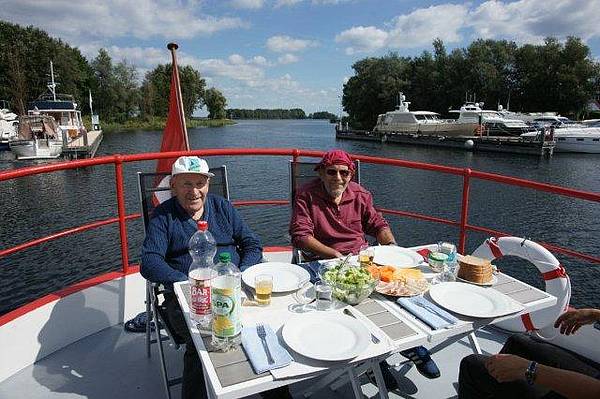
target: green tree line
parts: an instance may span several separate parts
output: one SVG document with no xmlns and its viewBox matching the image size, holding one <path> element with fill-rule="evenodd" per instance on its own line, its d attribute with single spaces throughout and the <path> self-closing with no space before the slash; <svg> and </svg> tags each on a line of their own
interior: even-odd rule
<svg viewBox="0 0 600 399">
<path fill-rule="evenodd" d="M 172 64 L 159 65 L 145 74 L 141 82 L 135 65 L 123 60 L 115 63 L 105 49 L 100 49 L 96 57 L 89 62 L 78 50 L 59 39 L 52 38 L 45 31 L 32 27 L 23 27 L 0 20 L 0 99 L 9 100 L 17 113 L 24 114 L 27 110 L 27 103 L 47 92 L 50 70 L 50 60 L 54 65 L 55 79 L 58 83 L 57 92 L 73 95 L 83 113 L 89 113 L 88 91 L 92 92 L 94 113 L 99 114 L 103 122 L 123 122 L 137 118 L 150 121 L 155 117 L 167 117 L 169 94 Z M 219 118 L 225 115 L 226 99 L 216 88 L 206 89 L 206 83 L 197 70 L 190 66 L 179 66 L 182 96 L 185 114 L 189 118 L 197 108 L 207 105 L 210 117 Z"/>
<path fill-rule="evenodd" d="M 232 119 L 305 119 L 307 114 L 301 109 L 295 108 L 293 109 L 253 109 L 255 110 L 247 109 L 228 109 L 226 112 L 227 118 Z"/>
<path fill-rule="evenodd" d="M 394 109 L 397 104 L 398 93 L 403 92 L 411 103 L 411 110 L 430 110 L 444 114 L 450 109 L 458 109 L 468 97 L 484 102 L 487 108 L 495 109 L 499 105 L 510 106 L 510 110 L 525 112 L 553 111 L 577 117 L 585 113 L 587 102 L 600 91 L 600 65 L 592 59 L 590 49 L 578 38 L 570 37 L 563 43 L 553 38 L 548 38 L 541 45 L 525 44 L 520 46 L 513 42 L 504 40 L 476 40 L 466 48 L 458 48 L 448 53 L 442 41 L 438 39 L 433 42 L 433 53 L 425 50 L 419 57 L 402 57 L 393 52 L 383 57 L 371 57 L 360 60 L 353 64 L 354 74 L 344 86 L 342 102 L 344 109 L 349 115 L 350 124 L 355 128 L 373 129 L 378 115 Z"/>
</svg>

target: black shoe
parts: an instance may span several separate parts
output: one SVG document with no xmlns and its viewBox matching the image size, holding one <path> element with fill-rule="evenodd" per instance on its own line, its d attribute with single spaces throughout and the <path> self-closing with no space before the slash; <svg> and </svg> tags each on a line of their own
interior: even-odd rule
<svg viewBox="0 0 600 399">
<path fill-rule="evenodd" d="M 381 361 L 379 365 L 381 369 L 384 381 L 387 391 L 391 392 L 399 388 L 398 382 L 392 373 L 391 373 L 389 364 L 385 361 Z M 371 370 L 366 374 L 371 383 L 377 386 L 374 374 L 372 370 Z"/>
<path fill-rule="evenodd" d="M 434 379 L 440 377 L 441 373 L 435 362 L 431 359 L 429 351 L 423 346 L 420 346 L 400 352 L 403 356 L 411 360 L 415 365 L 418 371 L 425 377 L 430 379 Z"/>
</svg>

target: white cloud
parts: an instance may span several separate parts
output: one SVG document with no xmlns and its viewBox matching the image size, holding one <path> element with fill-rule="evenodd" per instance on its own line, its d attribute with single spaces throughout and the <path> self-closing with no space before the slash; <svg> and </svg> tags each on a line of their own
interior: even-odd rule
<svg viewBox="0 0 600 399">
<path fill-rule="evenodd" d="M 562 38 L 571 35 L 580 37 L 584 40 L 600 36 L 600 24 L 591 16 L 600 14 L 600 1 L 565 0 L 550 2 L 546 0 L 522 0 L 511 2 L 490 0 L 476 6 L 469 4 L 444 4 L 416 9 L 409 13 L 397 16 L 380 28 L 373 26 L 359 26 L 350 28 L 336 35 L 335 41 L 346 45 L 345 50 L 346 54 L 366 53 L 384 49 L 427 48 L 435 38 L 440 38 L 446 43 L 459 43 L 466 39 L 485 38 L 507 39 L 519 42 L 541 42 L 547 36 Z"/>
<path fill-rule="evenodd" d="M 418 9 L 406 15 L 402 15 L 395 18 L 392 23 L 392 28 L 389 32 L 389 36 L 387 45 L 391 48 L 417 48 L 429 45 L 436 38 L 440 38 L 446 43 L 455 43 L 461 41 L 460 29 L 464 28 L 469 18 L 469 13 L 468 6 L 464 5 L 445 4 L 431 7 Z"/>
<path fill-rule="evenodd" d="M 276 8 L 288 6 L 292 6 L 305 0 L 276 0 L 274 7 Z"/>
<path fill-rule="evenodd" d="M 218 31 L 239 28 L 248 26 L 241 19 L 232 17 L 216 17 L 200 12 L 200 8 L 194 1 L 184 4 L 171 2 L 167 0 L 112 0 L 92 2 L 74 2 L 70 0 L 3 0 L 0 12 L 0 18 L 6 20 L 24 25 L 32 25 L 42 28 L 51 34 L 65 39 L 74 45 L 81 44 L 100 39 L 108 39 L 129 36 L 141 39 L 156 37 L 176 39 L 210 35 Z"/>
<path fill-rule="evenodd" d="M 299 61 L 299 57 L 289 53 L 282 56 L 278 57 L 278 60 L 279 64 L 288 64 L 295 63 Z"/>
<path fill-rule="evenodd" d="M 268 39 L 266 45 L 269 50 L 276 52 L 295 52 L 302 51 L 308 48 L 317 46 L 317 42 L 309 40 L 297 39 L 288 36 L 281 35 L 277 36 L 273 36 Z"/>
<path fill-rule="evenodd" d="M 254 56 L 250 62 L 256 65 L 263 66 L 271 66 L 271 65 L 267 59 L 265 57 L 261 56 Z"/>
<path fill-rule="evenodd" d="M 468 25 L 473 28 L 475 37 L 496 38 L 504 38 L 521 42 L 541 42 L 546 36 L 553 36 L 563 38 L 570 35 L 580 37 L 584 40 L 600 36 L 600 25 L 594 16 L 600 15 L 600 2 L 596 1 L 567 0 L 557 1 L 535 0 L 522 0 L 509 3 L 491 0 L 482 4 L 470 12 Z"/>
<path fill-rule="evenodd" d="M 388 33 L 384 31 L 371 26 L 367 27 L 357 26 L 342 32 L 335 37 L 335 41 L 339 43 L 348 43 L 349 45 L 345 50 L 346 54 L 352 55 L 358 52 L 369 52 L 385 47 L 388 36 Z"/>
<path fill-rule="evenodd" d="M 313 0 L 310 2 L 314 5 L 334 5 L 353 1 L 357 0 Z M 274 7 L 277 8 L 287 6 L 293 6 L 301 2 L 303 2 L 306 0 L 276 0 Z"/>
<path fill-rule="evenodd" d="M 259 9 L 263 7 L 264 5 L 264 0 L 231 0 L 231 4 L 234 8 L 245 9 Z"/>
</svg>

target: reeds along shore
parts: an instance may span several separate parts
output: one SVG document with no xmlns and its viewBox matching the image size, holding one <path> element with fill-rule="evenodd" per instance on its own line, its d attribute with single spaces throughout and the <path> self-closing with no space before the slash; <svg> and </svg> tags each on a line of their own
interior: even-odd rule
<svg viewBox="0 0 600 399">
<path fill-rule="evenodd" d="M 104 132 L 130 131 L 135 130 L 160 131 L 164 129 L 166 122 L 166 117 L 154 117 L 150 119 L 136 118 L 132 118 L 122 122 L 101 122 L 101 127 Z M 235 122 L 229 119 L 186 119 L 186 124 L 188 128 L 215 127 L 220 127 L 235 124 Z M 91 127 L 91 121 L 89 117 L 83 117 L 86 128 Z"/>
</svg>

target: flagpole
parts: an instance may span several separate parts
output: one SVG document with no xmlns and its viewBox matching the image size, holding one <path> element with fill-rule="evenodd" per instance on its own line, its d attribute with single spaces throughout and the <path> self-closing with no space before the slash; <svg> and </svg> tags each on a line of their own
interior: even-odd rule
<svg viewBox="0 0 600 399">
<path fill-rule="evenodd" d="M 183 128 L 183 136 L 186 150 L 190 150 L 188 135 L 187 130 L 183 105 L 179 75 L 176 56 L 176 50 L 178 49 L 178 45 L 175 43 L 168 43 L 167 48 L 171 51 L 172 59 L 172 67 L 174 71 L 174 75 L 176 78 L 176 88 L 177 102 L 179 110 L 180 120 L 181 125 Z"/>
</svg>

